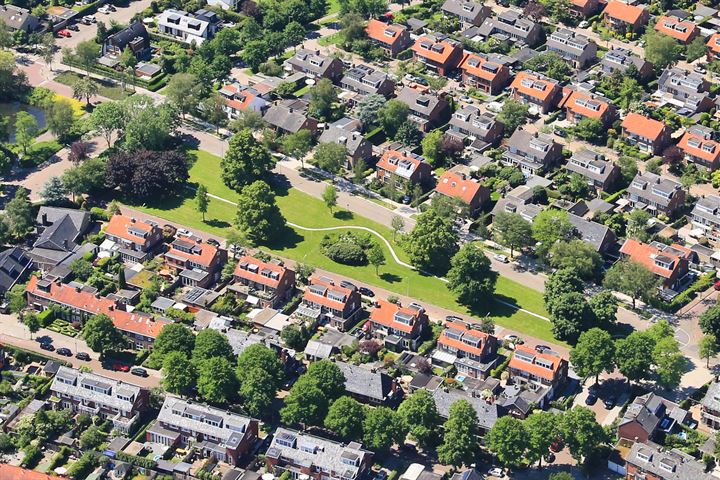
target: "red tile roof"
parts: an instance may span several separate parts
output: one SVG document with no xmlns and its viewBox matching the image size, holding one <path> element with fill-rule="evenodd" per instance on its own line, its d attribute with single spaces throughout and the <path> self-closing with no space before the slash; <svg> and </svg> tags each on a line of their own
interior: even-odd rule
<svg viewBox="0 0 720 480">
<path fill-rule="evenodd" d="M 655 29 L 660 32 L 684 43 L 686 43 L 694 37 L 697 33 L 698 29 L 697 25 L 692 22 L 683 20 L 673 16 L 664 16 L 657 20 L 655 25 Z M 678 27 L 683 28 L 684 26 L 684 31 L 677 30 Z"/>
<path fill-rule="evenodd" d="M 666 127 L 664 123 L 644 116 L 636 113 L 629 113 L 622 122 L 622 128 L 633 134 L 655 141 L 660 137 Z"/>
<path fill-rule="evenodd" d="M 710 36 L 706 45 L 710 50 L 716 53 L 720 53 L 720 33 L 716 33 L 711 36 Z"/>
<path fill-rule="evenodd" d="M 464 176 L 451 171 L 445 171 L 439 180 L 435 188 L 438 193 L 451 197 L 459 199 L 468 204 L 470 204 L 479 193 L 481 189 L 480 183 Z"/>
<path fill-rule="evenodd" d="M 630 5 L 621 1 L 611 0 L 607 5 L 603 12 L 603 14 L 630 24 L 635 25 L 642 17 L 645 13 L 645 9 L 641 7 Z"/>
<path fill-rule="evenodd" d="M 370 19 L 365 30 L 368 37 L 372 39 L 388 45 L 392 45 L 399 40 L 404 29 L 401 25 L 394 24 L 390 25 L 375 19 Z M 393 32 L 393 36 L 386 35 L 385 31 Z"/>
<path fill-rule="evenodd" d="M 455 51 L 460 48 L 445 40 L 439 41 L 434 41 L 431 37 L 423 36 L 417 39 L 412 48 L 415 53 L 420 56 L 442 65 L 445 65 L 451 57 Z M 422 45 L 425 41 L 431 43 L 431 48 L 427 49 L 423 48 Z M 433 48 L 437 45 L 441 46 L 442 50 L 436 52 Z"/>
<path fill-rule="evenodd" d="M 265 262 L 252 256 L 244 255 L 239 260 L 234 272 L 235 276 L 261 284 L 273 288 L 277 288 L 282 282 L 284 277 L 287 273 L 288 269 L 286 267 L 270 262 Z M 275 272 L 279 274 L 278 279 L 273 279 L 260 273 L 264 271 Z M 257 273 L 248 270 L 241 267 L 243 263 L 257 266 Z"/>
<path fill-rule="evenodd" d="M 210 267 L 218 252 L 218 249 L 212 245 L 191 239 L 187 237 L 177 237 L 175 241 L 169 245 L 170 247 L 167 253 L 174 255 L 204 266 Z M 199 253 L 189 253 L 177 248 L 177 242 L 185 242 L 196 249 L 200 249 Z"/>
<path fill-rule="evenodd" d="M 706 139 L 701 136 L 692 134 L 691 132 L 686 132 L 679 142 L 678 147 L 685 152 L 709 162 L 713 163 L 720 160 L 720 143 L 711 139 Z M 698 146 L 693 146 L 688 143 L 693 138 L 700 142 Z M 708 148 L 712 147 L 712 151 L 705 150 L 703 147 Z"/>
<path fill-rule="evenodd" d="M 233 84 L 228 84 L 223 87 L 224 90 L 231 92 L 236 96 L 241 93 L 240 98 L 232 97 L 234 98 L 223 98 L 223 101 L 229 106 L 237 110 L 244 110 L 251 104 L 256 97 L 256 95 L 246 88 Z"/>
<path fill-rule="evenodd" d="M 413 308 L 399 306 L 388 301 L 381 299 L 377 301 L 377 306 L 370 312 L 370 320 L 386 327 L 401 331 L 407 333 L 411 333 L 416 329 L 419 324 L 418 320 L 425 314 Z M 411 326 L 395 320 L 395 314 L 401 312 L 413 316 L 414 320 Z"/>
<path fill-rule="evenodd" d="M 377 167 L 394 173 L 398 168 L 400 161 L 391 163 L 391 159 L 406 160 L 414 166 L 413 173 L 423 161 L 411 156 L 408 156 L 396 150 L 386 150 L 376 165 Z"/>
<path fill-rule="evenodd" d="M 332 283 L 321 278 L 314 276 L 310 278 L 309 285 L 319 285 L 336 292 L 343 294 L 345 297 L 345 301 L 343 302 L 331 299 L 327 295 L 320 295 L 311 291 L 309 287 L 305 289 L 303 296 L 304 299 L 310 302 L 334 309 L 343 311 L 352 298 L 353 291 L 351 289 L 345 288 L 334 282 Z"/>
<path fill-rule="evenodd" d="M 563 363 L 563 358 L 547 353 L 539 353 L 527 346 L 523 345 L 517 345 L 509 364 L 509 368 L 525 372 L 551 381 L 555 379 L 558 374 Z M 531 356 L 535 359 L 541 359 L 546 361 L 551 364 L 551 368 L 546 368 L 537 364 L 522 360 L 515 354 L 518 352 L 523 352 Z"/>
<path fill-rule="evenodd" d="M 598 119 L 603 119 L 608 111 L 610 107 L 608 103 L 597 98 L 595 98 L 591 95 L 577 91 L 573 91 L 565 103 L 565 107 L 573 112 L 589 118 Z M 593 103 L 598 105 L 598 109 L 595 110 L 589 106 L 588 102 Z"/>
<path fill-rule="evenodd" d="M 490 61 L 478 55 L 470 53 L 466 53 L 463 58 L 459 66 L 459 68 L 469 74 L 492 82 L 501 72 L 505 72 L 508 70 L 507 66 Z M 494 66 L 498 69 L 494 73 L 481 67 L 487 63 Z M 470 64 L 475 62 L 475 61 L 479 62 L 474 66 Z"/>
<path fill-rule="evenodd" d="M 25 469 L 18 466 L 14 466 L 6 464 L 0 464 L 0 480 L 68 480 L 65 478 Z"/>
<path fill-rule="evenodd" d="M 620 252 L 628 257 L 633 261 L 641 264 L 657 275 L 664 278 L 671 278 L 679 267 L 681 263 L 681 258 L 685 258 L 690 254 L 690 250 L 677 244 L 674 244 L 664 249 L 660 249 L 652 245 L 643 243 L 633 239 L 627 239 L 621 248 Z M 660 265 L 655 261 L 663 256 L 667 263 L 671 263 L 671 268 L 666 268 Z M 678 255 L 672 251 L 667 250 L 671 248 L 677 250 L 684 255 Z"/>
<path fill-rule="evenodd" d="M 105 233 L 139 244 L 145 244 L 148 240 L 129 233 L 129 228 L 133 227 L 145 232 L 149 233 L 153 230 L 153 226 L 143 221 L 133 219 L 133 218 L 118 214 L 115 214 L 110 220 L 105 229 Z"/>
<path fill-rule="evenodd" d="M 105 297 L 96 297 L 93 293 L 82 290 L 78 291 L 70 285 L 53 282 L 50 285 L 50 293 L 37 288 L 38 277 L 32 276 L 25 291 L 38 297 L 85 312 L 91 315 L 98 314 L 105 314 L 111 318 L 115 327 L 122 331 L 141 335 L 155 339 L 166 323 L 160 321 L 156 321 L 150 316 L 146 314 L 128 312 L 117 308 L 116 302 Z"/>
<path fill-rule="evenodd" d="M 524 71 L 517 74 L 510 88 L 514 90 L 539 100 L 544 103 L 550 96 L 554 95 L 559 87 L 557 83 L 549 79 L 541 78 L 529 72 Z M 534 86 L 528 86 L 522 83 L 524 79 L 529 79 L 533 81 Z"/>
</svg>

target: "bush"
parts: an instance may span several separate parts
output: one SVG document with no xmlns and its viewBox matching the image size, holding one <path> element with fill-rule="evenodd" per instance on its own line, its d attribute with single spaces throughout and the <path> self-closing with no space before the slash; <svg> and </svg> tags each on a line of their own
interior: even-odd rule
<svg viewBox="0 0 720 480">
<path fill-rule="evenodd" d="M 42 457 L 42 452 L 38 447 L 33 445 L 29 445 L 24 451 L 25 454 L 21 462 L 21 466 L 28 469 L 33 469 L 38 463 Z"/>
<path fill-rule="evenodd" d="M 99 207 L 92 207 L 90 211 L 92 219 L 96 221 L 98 220 L 109 221 L 111 216 L 106 210 Z"/>
<path fill-rule="evenodd" d="M 48 327 L 53 321 L 55 317 L 53 309 L 47 309 L 36 315 L 36 316 L 40 323 L 41 327 Z"/>
<path fill-rule="evenodd" d="M 363 249 L 358 245 L 350 243 L 336 243 L 324 249 L 323 253 L 332 260 L 338 263 L 355 266 L 367 264 L 367 258 Z"/>
<path fill-rule="evenodd" d="M 68 475 L 72 478 L 78 479 L 85 478 L 89 475 L 96 465 L 97 459 L 93 452 L 85 452 L 68 470 Z"/>
<path fill-rule="evenodd" d="M 63 466 L 67 461 L 72 451 L 68 446 L 62 446 L 59 450 L 57 454 L 53 457 L 48 467 L 48 471 L 53 471 L 55 468 Z"/>
<path fill-rule="evenodd" d="M 500 378 L 501 375 L 505 370 L 509 364 L 512 357 L 512 355 L 508 355 L 503 362 L 496 367 L 492 369 L 491 368 L 490 376 L 494 377 L 495 378 Z"/>
</svg>

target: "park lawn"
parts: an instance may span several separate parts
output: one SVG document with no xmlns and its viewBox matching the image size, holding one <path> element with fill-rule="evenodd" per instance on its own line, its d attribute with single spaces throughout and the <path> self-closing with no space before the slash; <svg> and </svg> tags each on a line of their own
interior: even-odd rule
<svg viewBox="0 0 720 480">
<path fill-rule="evenodd" d="M 98 88 L 98 95 L 113 100 L 121 100 L 126 96 L 121 87 L 110 83 L 109 81 L 105 81 L 93 78 L 92 80 L 95 82 Z M 72 87 L 75 83 L 83 77 L 76 72 L 66 71 L 57 75 L 54 79 L 58 82 Z"/>
<path fill-rule="evenodd" d="M 335 14 L 339 13 L 340 9 L 340 4 L 339 0 L 330 0 L 328 3 L 328 8 L 326 16 Z"/>
</svg>

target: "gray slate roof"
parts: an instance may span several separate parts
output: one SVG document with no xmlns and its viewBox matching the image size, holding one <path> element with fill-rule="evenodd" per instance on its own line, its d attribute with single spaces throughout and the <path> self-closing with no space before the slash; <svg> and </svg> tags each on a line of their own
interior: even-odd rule
<svg viewBox="0 0 720 480">
<path fill-rule="evenodd" d="M 675 193 L 674 192 L 681 190 L 681 184 L 669 179 L 650 172 L 645 171 L 638 173 L 631 183 L 627 190 L 628 195 L 637 195 L 640 199 L 652 201 L 664 207 L 668 206 L 672 197 Z M 661 194 L 666 193 L 670 194 L 670 199 Z"/>
<path fill-rule="evenodd" d="M 274 105 L 269 108 L 266 111 L 263 118 L 269 125 L 286 131 L 295 133 L 301 129 L 308 118 L 306 114 L 287 107 L 282 105 Z"/>
<path fill-rule="evenodd" d="M 591 150 L 582 150 L 573 153 L 572 157 L 568 161 L 565 166 L 568 171 L 579 174 L 584 177 L 604 184 L 613 172 L 616 167 L 612 161 L 606 159 L 603 155 Z"/>
<path fill-rule="evenodd" d="M 356 153 L 359 148 L 365 144 L 369 143 L 359 131 L 353 131 L 351 132 L 343 128 L 331 124 L 328 128 L 324 129 L 318 140 L 319 143 L 336 143 L 345 145 L 348 154 L 352 156 Z"/>
<path fill-rule="evenodd" d="M 392 382 L 392 378 L 388 375 L 382 372 L 373 372 L 369 369 L 343 362 L 337 362 L 336 364 L 340 369 L 345 377 L 346 381 L 345 388 L 347 392 L 354 394 L 372 398 L 378 401 L 384 401 L 391 392 Z"/>
<path fill-rule="evenodd" d="M 709 473 L 705 473 L 704 464 L 698 461 L 690 455 L 676 449 L 665 451 L 658 445 L 651 443 L 635 443 L 632 447 L 627 457 L 627 462 L 637 466 L 650 473 L 664 480 L 709 480 L 715 478 Z"/>
<path fill-rule="evenodd" d="M 409 87 L 404 87 L 396 98 L 410 107 L 411 112 L 417 112 L 431 118 L 433 112 L 448 106 L 447 101 L 434 95 L 421 93 L 419 91 Z"/>
<path fill-rule="evenodd" d="M 476 23 L 489 16 L 491 11 L 488 7 L 480 3 L 470 0 L 446 0 L 442 6 L 442 11 L 463 18 L 469 19 L 471 23 Z"/>
<path fill-rule="evenodd" d="M 17 247 L 13 247 L 0 253 L 0 292 L 9 290 L 20 278 L 23 274 L 31 265 L 31 259 L 26 255 L 24 251 Z"/>
<path fill-rule="evenodd" d="M 614 236 L 614 234 L 610 228 L 597 222 L 591 221 L 570 213 L 568 219 L 583 241 L 593 246 L 596 251 L 600 251 L 604 242 L 608 236 Z"/>
<path fill-rule="evenodd" d="M 324 75 L 326 71 L 330 68 L 333 63 L 341 61 L 338 59 L 323 55 L 318 52 L 306 49 L 299 49 L 295 55 L 286 61 L 288 63 L 310 71 L 319 76 Z"/>
<path fill-rule="evenodd" d="M 13 5 L 2 5 L 0 8 L 0 23 L 3 23 L 12 30 L 22 30 L 27 32 L 31 32 L 37 28 L 39 21 L 37 17 L 31 14 L 29 10 Z"/>
<path fill-rule="evenodd" d="M 476 412 L 478 417 L 478 424 L 482 429 L 487 430 L 491 429 L 495 422 L 506 413 L 505 409 L 496 403 L 489 403 L 484 399 L 479 397 L 468 395 L 466 391 L 450 388 L 446 389 L 442 388 L 437 388 L 432 394 L 439 413 L 443 418 L 448 418 L 450 407 L 458 400 L 466 400 L 472 405 Z"/>
<path fill-rule="evenodd" d="M 131 412 L 141 392 L 141 387 L 92 373 L 88 373 L 62 366 L 58 370 L 50 389 L 53 393 L 68 395 L 74 398 L 94 402 L 107 408 L 116 408 L 126 412 Z M 130 400 L 121 399 L 120 396 L 130 398 Z"/>
</svg>

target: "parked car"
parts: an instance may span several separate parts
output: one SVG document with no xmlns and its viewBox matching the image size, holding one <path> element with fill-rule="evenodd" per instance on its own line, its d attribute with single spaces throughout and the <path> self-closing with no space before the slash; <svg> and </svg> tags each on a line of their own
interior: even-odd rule
<svg viewBox="0 0 720 480">
<path fill-rule="evenodd" d="M 111 367 L 112 370 L 116 371 L 125 372 L 129 372 L 130 368 L 128 365 L 126 365 L 118 363 L 113 363 Z"/>
<path fill-rule="evenodd" d="M 79 21 L 85 25 L 92 25 L 93 22 L 88 18 L 84 17 L 82 17 Z"/>
<path fill-rule="evenodd" d="M 582 20 L 578 25 L 579 28 L 586 28 L 590 25 L 588 21 L 586 20 Z"/>
<path fill-rule="evenodd" d="M 42 350 L 50 351 L 54 351 L 55 349 L 55 347 L 50 343 L 42 343 L 41 342 L 40 347 Z"/>
<path fill-rule="evenodd" d="M 66 28 L 69 30 L 71 30 L 77 32 L 79 31 L 79 29 L 78 25 L 73 23 L 73 24 L 68 25 Z"/>
<path fill-rule="evenodd" d="M 508 263 L 509 261 L 508 257 L 506 255 L 502 254 L 496 254 L 492 257 L 496 260 L 502 263 Z"/>
<path fill-rule="evenodd" d="M 610 410 L 615 407 L 616 403 L 617 403 L 617 399 L 614 395 L 610 395 L 603 402 L 606 409 Z"/>
<path fill-rule="evenodd" d="M 352 283 L 344 280 L 340 282 L 340 287 L 352 290 L 355 289 L 357 289 L 357 286 Z"/>
<path fill-rule="evenodd" d="M 194 234 L 190 231 L 186 229 L 182 228 L 178 229 L 177 230 L 177 235 L 180 236 L 192 237 L 193 235 Z"/>
<path fill-rule="evenodd" d="M 62 29 L 58 31 L 57 34 L 59 37 L 70 38 L 72 35 L 70 31 L 66 29 Z"/>
<path fill-rule="evenodd" d="M 446 322 L 462 322 L 463 320 L 462 318 L 454 315 L 449 315 L 445 317 Z"/>
<path fill-rule="evenodd" d="M 359 290 L 360 294 L 369 297 L 374 297 L 375 294 L 374 293 L 371 289 L 364 287 L 360 287 Z"/>
<path fill-rule="evenodd" d="M 489 469 L 487 474 L 490 476 L 495 477 L 502 478 L 504 477 L 504 473 L 503 469 L 498 467 L 494 467 L 494 468 Z"/>
<path fill-rule="evenodd" d="M 97 11 L 100 13 L 107 14 L 111 13 L 112 10 L 110 9 L 108 5 L 104 5 L 97 9 Z"/>
<path fill-rule="evenodd" d="M 716 283 L 715 281 L 714 288 L 716 291 L 720 291 L 720 281 L 719 279 Z"/>
<path fill-rule="evenodd" d="M 588 395 L 585 400 L 585 404 L 589 406 L 593 405 L 597 402 L 598 398 L 596 394 L 592 392 L 589 392 Z"/>
<path fill-rule="evenodd" d="M 206 240 L 206 243 L 215 247 L 218 248 L 221 246 L 220 242 L 217 241 L 217 240 L 210 238 Z"/>
<path fill-rule="evenodd" d="M 56 353 L 63 356 L 72 357 L 72 353 L 70 349 L 63 347 L 58 349 L 57 349 Z"/>
<path fill-rule="evenodd" d="M 148 371 L 143 368 L 139 367 L 135 367 L 130 370 L 130 374 L 137 376 L 143 377 L 147 377 L 148 375 Z"/>
<path fill-rule="evenodd" d="M 97 21 L 96 17 L 93 15 L 87 15 L 83 17 L 83 20 L 86 20 L 90 22 L 91 23 L 96 23 Z"/>
<path fill-rule="evenodd" d="M 534 348 L 536 352 L 540 353 L 544 353 L 552 350 L 549 346 L 545 345 L 536 345 Z"/>
<path fill-rule="evenodd" d="M 77 354 L 76 352 L 75 358 L 76 358 L 83 361 L 89 361 L 92 359 L 91 358 L 88 353 L 84 352 L 78 352 Z"/>
</svg>

